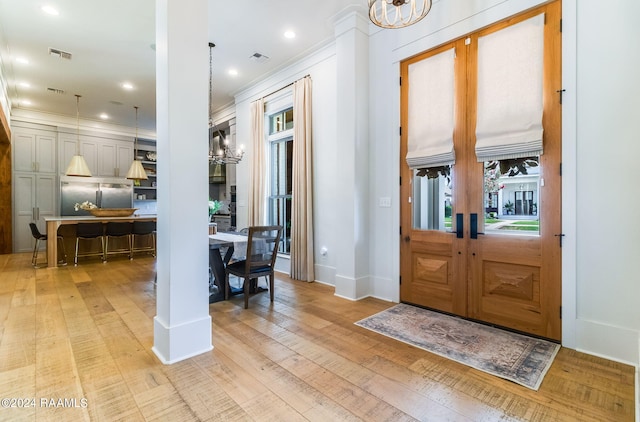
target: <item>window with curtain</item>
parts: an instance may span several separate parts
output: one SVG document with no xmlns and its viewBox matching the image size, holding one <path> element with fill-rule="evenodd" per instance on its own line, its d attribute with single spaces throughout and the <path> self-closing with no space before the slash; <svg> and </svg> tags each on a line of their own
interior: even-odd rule
<svg viewBox="0 0 640 422">
<path fill-rule="evenodd" d="M 293 144 L 293 109 L 289 108 L 268 116 L 269 127 L 268 132 L 269 149 L 270 153 L 269 160 L 269 177 L 268 210 L 267 217 L 270 225 L 279 225 L 283 227 L 283 235 L 279 253 L 290 254 L 291 221 L 292 211 L 292 194 Z"/>
</svg>

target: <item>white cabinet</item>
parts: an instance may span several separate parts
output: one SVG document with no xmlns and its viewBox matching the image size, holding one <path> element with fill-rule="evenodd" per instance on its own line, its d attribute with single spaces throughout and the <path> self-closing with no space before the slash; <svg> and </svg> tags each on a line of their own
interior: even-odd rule
<svg viewBox="0 0 640 422">
<path fill-rule="evenodd" d="M 13 165 L 12 172 L 13 234 L 13 248 L 14 252 L 32 251 L 34 240 L 28 224 L 35 221 L 41 232 L 45 233 L 44 217 L 57 215 L 57 141 L 58 137 L 55 129 L 47 126 L 16 122 L 12 135 L 12 145 Z"/>
<path fill-rule="evenodd" d="M 13 170 L 17 171 L 47 173 L 56 173 L 56 147 L 57 141 L 55 133 L 31 129 L 20 128 L 15 130 L 12 137 L 13 141 Z"/>
<path fill-rule="evenodd" d="M 100 138 L 87 135 L 80 135 L 80 152 L 83 156 L 93 176 L 98 177 L 125 177 L 133 158 L 133 142 L 113 139 Z M 76 154 L 77 144 L 77 135 L 67 134 L 61 134 L 59 145 L 59 163 L 60 173 L 63 175 L 71 159 Z"/>
<path fill-rule="evenodd" d="M 130 142 L 117 142 L 101 142 L 98 147 L 98 167 L 97 176 L 112 177 L 125 177 L 133 160 L 133 144 Z"/>
<path fill-rule="evenodd" d="M 13 222 L 14 226 L 13 247 L 15 252 L 23 252 L 32 250 L 34 242 L 29 226 L 30 222 L 36 222 L 41 232 L 46 233 L 44 217 L 57 215 L 57 176 L 53 174 L 44 174 L 16 172 L 13 176 L 13 201 L 14 217 Z"/>
<path fill-rule="evenodd" d="M 60 174 L 64 174 L 73 156 L 77 154 L 77 135 L 61 133 L 59 137 L 59 170 Z M 81 134 L 80 139 L 80 153 L 84 158 L 93 176 L 97 176 L 98 164 L 98 148 L 99 142 L 92 137 L 82 136 Z"/>
</svg>

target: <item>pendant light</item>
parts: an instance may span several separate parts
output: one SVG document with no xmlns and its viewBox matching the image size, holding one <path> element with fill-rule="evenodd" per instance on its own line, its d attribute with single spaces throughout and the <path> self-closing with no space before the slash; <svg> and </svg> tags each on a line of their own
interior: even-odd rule
<svg viewBox="0 0 640 422">
<path fill-rule="evenodd" d="M 84 158 L 80 152 L 79 125 L 79 100 L 81 96 L 76 94 L 77 122 L 77 135 L 76 154 L 72 158 L 65 172 L 66 176 L 72 176 L 91 177 L 92 175 L 90 170 Z"/>
<path fill-rule="evenodd" d="M 135 157 L 126 176 L 127 179 L 140 180 L 147 180 L 148 178 L 141 161 L 136 158 Z M 136 155 L 138 150 L 137 148 L 138 132 L 138 106 L 134 106 L 136 114 L 136 130 L 134 142 L 134 155 Z"/>
</svg>

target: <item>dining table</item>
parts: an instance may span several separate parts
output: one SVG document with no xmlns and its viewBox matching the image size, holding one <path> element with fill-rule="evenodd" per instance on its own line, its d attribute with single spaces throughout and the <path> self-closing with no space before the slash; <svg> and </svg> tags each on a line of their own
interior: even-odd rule
<svg viewBox="0 0 640 422">
<path fill-rule="evenodd" d="M 227 264 L 233 259 L 243 259 L 246 252 L 247 236 L 243 234 L 235 232 L 219 232 L 209 235 L 209 265 L 213 276 L 210 281 L 209 298 L 209 303 L 217 302 L 225 299 L 225 288 L 226 278 L 225 269 Z"/>
</svg>

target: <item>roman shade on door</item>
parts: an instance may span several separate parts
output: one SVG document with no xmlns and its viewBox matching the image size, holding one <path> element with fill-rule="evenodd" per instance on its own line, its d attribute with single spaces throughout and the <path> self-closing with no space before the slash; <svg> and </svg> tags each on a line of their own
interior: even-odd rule
<svg viewBox="0 0 640 422">
<path fill-rule="evenodd" d="M 541 155 L 543 151 L 543 128 L 542 124 L 543 104 L 543 76 L 544 28 L 545 15 L 541 14 L 524 21 L 478 38 L 478 62 L 476 144 L 476 155 L 479 162 L 527 157 Z"/>
<path fill-rule="evenodd" d="M 408 146 L 406 158 L 407 163 L 411 169 L 417 169 L 435 167 L 455 164 L 455 154 L 453 141 L 454 119 L 454 69 L 455 49 L 453 48 L 421 61 L 411 64 L 408 71 L 408 82 L 411 87 L 408 100 Z"/>
</svg>

